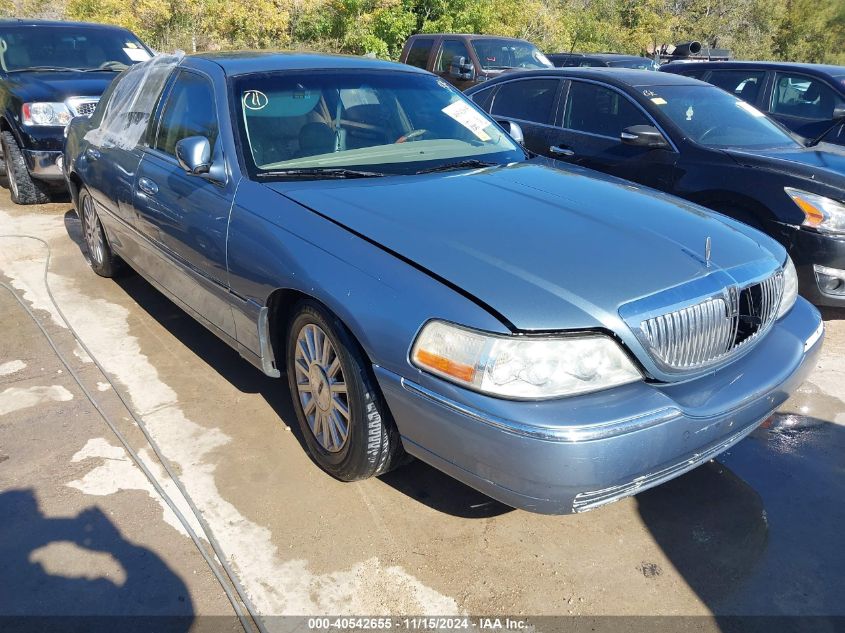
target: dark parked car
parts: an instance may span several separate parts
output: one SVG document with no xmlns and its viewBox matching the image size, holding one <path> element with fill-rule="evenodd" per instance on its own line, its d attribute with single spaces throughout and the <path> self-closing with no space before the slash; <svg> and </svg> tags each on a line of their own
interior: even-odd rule
<svg viewBox="0 0 845 633">
<path fill-rule="evenodd" d="M 761 111 L 765 112 L 799 135 L 810 141 L 823 138 L 827 142 L 845 145 L 845 67 L 841 66 L 779 62 L 752 62 L 732 61 L 728 62 L 703 62 L 692 65 L 671 63 L 661 67 L 661 71 L 678 74 L 702 80 L 722 88 L 752 104 Z"/>
<path fill-rule="evenodd" d="M 161 57 L 124 73 L 90 120 L 73 119 L 67 134 L 66 168 L 94 272 L 111 277 L 125 261 L 270 377 L 285 370 L 302 436 L 316 464 L 343 481 L 381 474 L 397 463 L 403 450 L 510 505 L 543 512 L 564 513 L 589 509 L 659 484 L 710 459 L 747 435 L 803 381 L 819 350 L 824 327 L 817 311 L 798 295 L 794 267 L 780 244 L 752 228 L 683 201 L 576 168 L 561 172 L 545 158 L 527 162 L 524 150 L 461 93 L 429 73 L 404 65 L 352 57 L 220 53 L 183 58 Z"/>
<path fill-rule="evenodd" d="M 510 69 L 530 69 L 549 68 L 553 65 L 535 45 L 524 40 L 486 35 L 458 34 L 422 34 L 411 36 L 406 43 L 400 57 L 401 62 L 433 72 L 459 88 L 463 89 L 497 76 Z"/>
<path fill-rule="evenodd" d="M 617 69 L 590 69 L 580 68 L 513 74 L 466 92 L 469 96 L 497 119 L 515 120 L 521 128 L 527 148 L 534 152 L 593 169 L 671 193 L 743 221 L 778 239 L 788 250 L 798 269 L 802 294 L 818 305 L 845 306 L 845 148 L 824 143 L 808 149 L 784 128 L 746 102 L 711 85 L 679 75 Z"/>
<path fill-rule="evenodd" d="M 556 53 L 547 54 L 547 58 L 557 67 L 604 67 L 627 68 L 643 70 L 658 70 L 661 65 L 652 59 L 638 56 L 613 53 Z"/>
<path fill-rule="evenodd" d="M 96 24 L 29 20 L 1 20 L 0 25 L 0 179 L 0 184 L 9 187 L 13 201 L 20 204 L 47 203 L 52 192 L 65 186 L 59 159 L 62 155 L 64 128 L 73 116 L 90 116 L 104 90 L 118 73 L 133 63 L 149 59 L 151 53 L 135 35 L 123 28 Z"/>
</svg>

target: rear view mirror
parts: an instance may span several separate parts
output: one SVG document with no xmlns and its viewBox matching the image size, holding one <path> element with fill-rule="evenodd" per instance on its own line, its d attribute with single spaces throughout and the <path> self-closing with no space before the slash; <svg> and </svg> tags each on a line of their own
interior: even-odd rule
<svg viewBox="0 0 845 633">
<path fill-rule="evenodd" d="M 620 139 L 623 144 L 640 147 L 645 147 L 654 149 L 659 148 L 668 148 L 669 144 L 662 134 L 656 127 L 649 125 L 636 125 L 625 128 L 621 133 Z"/>
<path fill-rule="evenodd" d="M 511 138 L 521 146 L 524 146 L 525 140 L 522 128 L 516 122 L 506 119 L 497 119 L 497 123 L 506 131 Z"/>
<path fill-rule="evenodd" d="M 449 73 L 450 77 L 454 79 L 466 81 L 471 81 L 475 79 L 475 69 L 472 63 L 462 56 L 456 56 L 452 58 Z"/>
<path fill-rule="evenodd" d="M 202 136 L 192 136 L 184 138 L 177 142 L 175 149 L 177 161 L 182 169 L 191 174 L 196 175 L 205 174 L 209 172 L 211 165 L 211 147 L 208 139 Z"/>
</svg>

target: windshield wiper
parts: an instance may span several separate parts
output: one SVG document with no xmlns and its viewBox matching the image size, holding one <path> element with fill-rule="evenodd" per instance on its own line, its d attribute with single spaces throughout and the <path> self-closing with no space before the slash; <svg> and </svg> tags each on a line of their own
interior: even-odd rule
<svg viewBox="0 0 845 633">
<path fill-rule="evenodd" d="M 46 66 L 33 66 L 29 67 L 9 70 L 8 73 L 27 72 L 76 72 L 85 71 L 83 69 L 68 67 Z"/>
<path fill-rule="evenodd" d="M 379 172 L 341 168 L 292 168 L 288 169 L 261 172 L 256 175 L 259 177 L 302 177 L 325 178 L 335 178 L 339 179 L 350 178 L 360 178 L 381 177 L 387 175 Z"/>
<path fill-rule="evenodd" d="M 455 162 L 443 164 L 417 171 L 416 174 L 420 174 L 467 169 L 475 169 L 496 166 L 500 165 L 500 163 L 485 161 L 474 159 L 467 159 Z"/>
</svg>

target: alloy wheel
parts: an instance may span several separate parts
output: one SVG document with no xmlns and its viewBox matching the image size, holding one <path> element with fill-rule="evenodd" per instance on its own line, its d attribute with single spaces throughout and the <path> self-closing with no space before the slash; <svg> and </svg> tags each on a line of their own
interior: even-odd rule
<svg viewBox="0 0 845 633">
<path fill-rule="evenodd" d="M 341 451 L 347 442 L 349 434 L 350 414 L 347 387 L 340 359 L 328 335 L 316 324 L 307 324 L 298 332 L 294 359 L 298 396 L 311 432 L 321 447 L 328 452 L 335 453 Z"/>
<path fill-rule="evenodd" d="M 102 229 L 90 195 L 85 195 L 83 203 L 84 227 L 84 235 L 89 254 L 93 261 L 98 265 L 102 265 L 104 256 L 104 241 Z"/>
</svg>

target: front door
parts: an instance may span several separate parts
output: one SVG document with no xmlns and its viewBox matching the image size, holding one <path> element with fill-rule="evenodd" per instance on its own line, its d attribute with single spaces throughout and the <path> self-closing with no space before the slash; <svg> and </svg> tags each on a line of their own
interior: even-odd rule
<svg viewBox="0 0 845 633">
<path fill-rule="evenodd" d="M 537 77 L 506 82 L 501 84 L 493 97 L 493 101 L 487 109 L 496 120 L 504 119 L 516 121 L 523 130 L 526 148 L 538 154 L 548 154 L 548 148 L 556 142 L 558 131 L 554 126 L 557 111 L 561 80 L 553 77 Z"/>
<path fill-rule="evenodd" d="M 835 107 L 845 105 L 845 100 L 824 81 L 815 77 L 791 72 L 776 72 L 769 108 L 770 114 L 784 125 L 805 138 L 812 139 L 823 133 L 832 123 L 833 111 Z M 825 135 L 826 141 L 845 145 L 845 127 L 842 123 Z"/>
<path fill-rule="evenodd" d="M 235 191 L 235 184 L 228 176 L 219 136 L 219 123 L 212 81 L 205 75 L 191 70 L 180 70 L 162 108 L 150 146 L 145 152 L 138 170 L 135 186 L 136 229 L 145 236 L 150 247 L 142 266 L 165 290 L 212 325 L 234 337 L 234 329 L 228 299 L 228 277 L 226 265 L 226 233 L 229 215 Z M 176 145 L 182 138 L 204 136 L 212 146 L 212 169 L 209 174 L 195 175 L 186 172 L 176 161 Z"/>
</svg>

